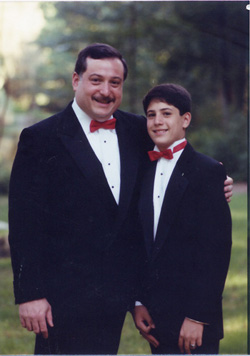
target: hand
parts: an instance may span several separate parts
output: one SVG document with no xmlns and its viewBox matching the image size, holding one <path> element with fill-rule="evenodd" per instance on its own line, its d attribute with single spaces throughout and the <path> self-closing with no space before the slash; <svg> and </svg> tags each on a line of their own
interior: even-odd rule
<svg viewBox="0 0 250 356">
<path fill-rule="evenodd" d="M 19 314 L 21 325 L 29 331 L 34 331 L 35 334 L 42 334 L 45 339 L 49 338 L 48 337 L 48 333 L 47 324 L 52 327 L 54 326 L 53 324 L 52 311 L 51 307 L 46 298 L 32 301 L 20 304 L 19 307 Z"/>
<path fill-rule="evenodd" d="M 193 349 L 197 346 L 201 346 L 202 344 L 202 340 L 204 325 L 200 323 L 198 323 L 187 318 L 185 318 L 180 331 L 178 343 L 179 348 L 181 352 L 182 353 L 186 352 L 187 354 L 191 354 L 191 350 L 189 349 Z M 191 346 L 194 345 L 196 346 Z"/>
<path fill-rule="evenodd" d="M 224 182 L 224 189 L 225 197 L 228 203 L 231 201 L 231 198 L 233 194 L 233 179 L 231 177 L 227 176 L 227 178 Z"/>
<path fill-rule="evenodd" d="M 133 314 L 134 321 L 137 328 L 140 332 L 141 335 L 150 343 L 156 348 L 159 346 L 159 343 L 150 333 L 152 329 L 156 329 L 153 321 L 147 309 L 142 305 L 135 307 Z"/>
</svg>

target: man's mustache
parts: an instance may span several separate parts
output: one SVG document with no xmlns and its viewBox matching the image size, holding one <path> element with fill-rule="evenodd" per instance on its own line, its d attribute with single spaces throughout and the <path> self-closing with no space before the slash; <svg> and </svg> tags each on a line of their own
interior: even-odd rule
<svg viewBox="0 0 250 356">
<path fill-rule="evenodd" d="M 94 100 L 98 102 L 107 104 L 108 103 L 113 102 L 116 100 L 112 97 L 108 96 L 109 97 L 98 96 L 94 96 Z"/>
</svg>

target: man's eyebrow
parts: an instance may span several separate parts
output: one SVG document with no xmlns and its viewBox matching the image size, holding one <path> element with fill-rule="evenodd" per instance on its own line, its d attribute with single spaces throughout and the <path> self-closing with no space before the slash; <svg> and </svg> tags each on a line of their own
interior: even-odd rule
<svg viewBox="0 0 250 356">
<path fill-rule="evenodd" d="M 102 75 L 97 73 L 92 73 L 88 76 L 90 77 L 95 76 L 101 77 L 101 78 L 105 76 Z M 116 79 L 123 80 L 123 78 L 119 76 L 114 76 L 109 79 Z"/>
<path fill-rule="evenodd" d="M 89 77 L 94 76 L 103 77 L 101 74 L 95 73 L 91 73 L 89 76 Z"/>
</svg>

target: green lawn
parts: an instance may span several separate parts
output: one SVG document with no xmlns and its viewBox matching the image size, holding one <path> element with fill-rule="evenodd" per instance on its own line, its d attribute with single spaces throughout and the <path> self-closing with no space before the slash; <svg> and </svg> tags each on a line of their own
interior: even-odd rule
<svg viewBox="0 0 250 356">
<path fill-rule="evenodd" d="M 235 194 L 230 204 L 233 220 L 233 245 L 231 263 L 224 293 L 224 313 L 225 337 L 221 343 L 220 354 L 247 354 L 247 198 L 245 194 Z M 0 262 L 0 354 L 32 354 L 34 345 L 34 336 L 21 327 L 19 323 L 17 307 L 14 306 L 12 290 L 12 275 L 9 258 L 2 258 Z M 131 316 L 128 313 L 124 326 L 119 350 L 119 354 L 149 354 L 150 350 L 145 340 L 143 340 L 134 326 Z M 0 220 L 7 220 L 7 198 L 0 198 Z"/>
</svg>

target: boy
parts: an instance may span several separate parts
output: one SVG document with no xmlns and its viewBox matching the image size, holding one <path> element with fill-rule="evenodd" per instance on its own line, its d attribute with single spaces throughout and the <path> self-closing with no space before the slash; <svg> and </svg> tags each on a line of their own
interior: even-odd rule
<svg viewBox="0 0 250 356">
<path fill-rule="evenodd" d="M 134 315 L 135 323 L 140 332 L 151 344 L 152 353 L 163 354 L 195 353 L 200 354 L 217 354 L 219 349 L 219 341 L 223 336 L 222 305 L 222 295 L 229 264 L 231 248 L 231 218 L 229 208 L 223 193 L 223 185 L 226 175 L 224 167 L 214 160 L 195 151 L 185 139 L 185 132 L 191 121 L 191 96 L 183 87 L 172 84 L 164 84 L 152 88 L 142 101 L 147 118 L 148 133 L 155 144 L 155 150 L 149 152 L 148 168 L 143 180 L 139 207 L 148 258 L 146 275 L 139 301 L 143 304 L 135 306 Z"/>
</svg>

